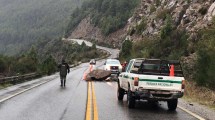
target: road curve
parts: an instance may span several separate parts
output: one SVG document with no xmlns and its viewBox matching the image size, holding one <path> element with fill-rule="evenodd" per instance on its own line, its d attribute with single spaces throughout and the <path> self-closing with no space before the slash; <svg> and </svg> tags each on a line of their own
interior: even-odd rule
<svg viewBox="0 0 215 120">
<path fill-rule="evenodd" d="M 107 51 L 111 54 L 109 57 L 110 58 L 117 58 L 119 54 L 119 50 L 117 49 L 113 49 L 109 48 L 96 45 L 97 48 L 100 49 Z M 77 44 L 82 44 L 82 42 L 86 42 L 84 43 L 88 46 L 92 46 L 92 43 L 88 41 L 80 39 L 65 39 L 68 41 L 73 41 L 79 43 Z"/>
<path fill-rule="evenodd" d="M 51 81 L 29 90 L 10 99 L 0 103 L 0 120 L 84 120 L 87 118 L 86 113 L 88 106 L 88 100 L 90 99 L 92 104 L 89 110 L 94 112 L 91 113 L 89 119 L 94 120 L 96 115 L 99 120 L 140 120 L 145 119 L 162 120 L 196 120 L 196 118 L 180 109 L 178 109 L 174 112 L 170 112 L 167 108 L 166 103 L 161 102 L 155 106 L 153 106 L 144 101 L 138 101 L 137 104 L 136 109 L 128 109 L 126 102 L 127 100 L 125 96 L 122 102 L 117 101 L 117 83 L 109 81 L 109 82 L 102 81 L 92 82 L 88 90 L 89 83 L 83 80 L 82 79 L 84 73 L 89 67 L 89 63 L 84 63 L 72 69 L 67 78 L 66 88 L 60 88 L 60 77 L 56 74 L 50 77 Z M 97 46 L 98 48 L 106 50 L 113 54 L 109 57 L 113 58 L 117 56 L 119 51 L 113 49 Z M 102 61 L 98 61 L 96 67 L 100 68 L 103 64 L 104 60 L 100 60 Z M 44 80 L 44 77 L 39 80 Z M 10 93 L 5 92 L 6 95 Z M 89 98 L 89 93 L 91 97 Z M 76 40 L 80 42 L 82 41 Z"/>
</svg>

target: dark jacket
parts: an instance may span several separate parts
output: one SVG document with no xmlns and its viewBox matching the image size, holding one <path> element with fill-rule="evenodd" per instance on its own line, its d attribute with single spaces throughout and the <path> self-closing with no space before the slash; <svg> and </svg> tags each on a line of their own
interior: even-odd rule
<svg viewBox="0 0 215 120">
<path fill-rule="evenodd" d="M 59 65 L 58 66 L 60 72 L 60 76 L 66 77 L 67 73 L 71 72 L 70 71 L 69 65 L 65 62 L 63 63 L 62 63 Z"/>
</svg>

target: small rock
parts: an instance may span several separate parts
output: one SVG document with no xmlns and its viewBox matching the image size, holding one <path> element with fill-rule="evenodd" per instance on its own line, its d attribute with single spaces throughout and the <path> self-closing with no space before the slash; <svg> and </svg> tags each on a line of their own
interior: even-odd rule
<svg viewBox="0 0 215 120">
<path fill-rule="evenodd" d="M 192 102 L 191 104 L 190 102 L 189 105 L 193 106 Z"/>
</svg>

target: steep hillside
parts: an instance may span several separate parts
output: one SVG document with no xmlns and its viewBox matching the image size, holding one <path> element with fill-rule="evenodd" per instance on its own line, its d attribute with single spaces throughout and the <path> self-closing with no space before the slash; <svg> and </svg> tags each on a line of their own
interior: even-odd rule
<svg viewBox="0 0 215 120">
<path fill-rule="evenodd" d="M 162 28 L 165 24 L 165 19 L 166 21 L 167 16 L 171 17 L 171 22 L 173 26 L 176 29 L 183 29 L 187 31 L 190 35 L 188 40 L 193 40 L 197 39 L 196 36 L 196 32 L 201 29 L 205 28 L 211 25 L 212 16 L 214 15 L 214 9 L 215 5 L 212 0 L 186 0 L 188 1 L 182 0 L 175 1 L 173 0 L 141 0 L 141 5 L 136 11 L 132 18 L 129 19 L 129 27 L 130 31 L 132 29 L 136 30 L 138 25 L 143 21 L 146 24 L 142 30 L 140 34 L 146 36 L 151 35 L 155 35 L 160 33 Z"/>
<path fill-rule="evenodd" d="M 66 32 L 68 33 L 66 37 L 70 36 L 72 38 L 82 38 L 96 41 L 100 43 L 108 44 L 113 47 L 117 47 L 121 48 L 120 59 L 123 60 L 128 60 L 134 57 L 156 58 L 171 59 L 180 59 L 182 62 L 186 78 L 195 80 L 199 84 L 214 89 L 215 81 L 214 69 L 215 67 L 214 60 L 215 62 L 215 39 L 215 20 L 213 16 L 215 15 L 215 2 L 212 0 L 141 0 L 134 5 L 137 7 L 130 9 L 134 11 L 131 16 L 124 22 L 123 26 L 117 28 L 107 34 L 101 29 L 105 28 L 98 24 L 95 24 L 94 19 L 89 12 L 84 12 L 86 15 L 78 17 L 74 23 L 70 24 L 73 28 Z M 98 21 L 108 20 L 110 18 L 105 17 L 96 16 Z M 101 22 L 104 27 L 110 24 L 114 26 L 116 24 L 109 22 Z M 97 0 L 96 2 L 105 3 L 105 0 Z M 114 7 L 108 7 L 110 8 L 105 10 L 114 10 Z M 101 10 L 95 7 L 91 9 Z M 76 11 L 82 11 L 83 7 Z M 114 16 L 108 16 L 111 18 L 114 19 Z"/>
<path fill-rule="evenodd" d="M 213 74 L 215 66 L 214 62 L 215 60 L 214 54 L 215 50 L 213 46 L 215 45 L 214 35 L 215 29 L 215 20 L 213 17 L 215 14 L 215 2 L 211 0 L 186 0 L 188 1 L 180 0 L 176 1 L 174 0 L 141 0 L 141 4 L 136 10 L 134 15 L 129 19 L 128 28 L 128 34 L 127 38 L 132 41 L 132 43 L 128 42 L 122 47 L 125 49 L 124 53 L 123 50 L 120 55 L 122 59 L 128 59 L 132 57 L 160 58 L 169 59 L 179 59 L 182 61 L 185 75 L 188 80 L 194 80 L 198 85 L 202 85 L 214 89 L 215 81 L 215 75 Z M 125 52 L 128 48 L 131 50 L 126 55 Z M 127 44 L 131 44 L 130 49 Z"/>
<path fill-rule="evenodd" d="M 214 12 L 214 7 L 212 0 L 204 0 L 206 1 L 198 0 L 186 0 L 188 1 L 180 0 L 177 1 L 173 0 L 141 0 L 141 1 L 136 8 L 135 12 L 131 18 L 123 22 L 127 24 L 125 24 L 121 27 L 116 28 L 111 32 L 106 33 L 102 26 L 94 23 L 94 19 L 91 14 L 96 12 L 90 11 L 92 6 L 88 9 L 83 10 L 88 12 L 84 15 L 79 16 L 77 21 L 75 14 L 69 23 L 76 21 L 73 23 L 73 27 L 69 31 L 67 30 L 68 34 L 65 36 L 68 37 L 71 33 L 70 38 L 77 38 L 94 39 L 100 42 L 104 42 L 111 44 L 116 43 L 117 46 L 120 46 L 120 42 L 125 38 L 128 33 L 132 35 L 128 37 L 134 40 L 138 40 L 142 39 L 142 36 L 159 35 L 163 26 L 165 25 L 165 21 L 167 16 L 171 17 L 171 22 L 174 28 L 186 30 L 190 34 L 188 40 L 194 41 L 197 37 L 196 32 L 200 29 L 204 28 L 211 25 L 211 21 L 212 17 L 215 13 Z M 102 5 L 106 2 L 105 0 L 96 0 L 103 4 L 98 8 L 92 8 L 98 10 L 102 9 Z M 99 16 L 99 15 L 95 17 L 97 17 L 97 21 L 102 21 L 109 18 L 105 18 Z M 100 23 L 105 25 L 109 24 L 118 25 L 110 22 L 106 23 Z M 83 7 L 76 11 L 81 11 L 86 7 Z M 110 19 L 114 19 L 114 17 L 110 15 Z M 133 33 L 138 33 L 134 35 Z M 117 4 L 116 5 L 118 8 Z"/>
<path fill-rule="evenodd" d="M 71 17 L 71 19 L 66 31 L 65 37 L 78 38 L 83 38 L 91 40 L 94 40 L 100 43 L 106 44 L 107 43 L 111 44 L 115 46 L 118 46 L 118 42 L 124 38 L 126 32 L 125 31 L 125 27 L 127 23 L 128 18 L 131 17 L 135 8 L 138 4 L 140 0 L 90 0 L 90 1 L 83 3 L 82 7 L 79 8 L 74 11 Z"/>
<path fill-rule="evenodd" d="M 62 35 L 67 24 L 69 20 L 69 15 L 71 14 L 72 10 L 81 5 L 83 0 L 0 0 L 0 54 L 14 55 L 18 53 L 23 50 L 26 50 L 26 46 L 28 49 L 31 45 L 33 43 L 39 39 L 46 37 L 53 38 L 58 37 Z"/>
</svg>

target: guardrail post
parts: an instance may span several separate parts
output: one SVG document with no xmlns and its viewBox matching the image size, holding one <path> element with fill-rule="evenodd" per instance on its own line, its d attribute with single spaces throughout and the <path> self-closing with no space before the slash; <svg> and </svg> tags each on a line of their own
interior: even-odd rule
<svg viewBox="0 0 215 120">
<path fill-rule="evenodd" d="M 16 78 L 17 80 L 16 76 L 12 78 L 11 84 L 15 85 L 16 83 Z"/>
</svg>

